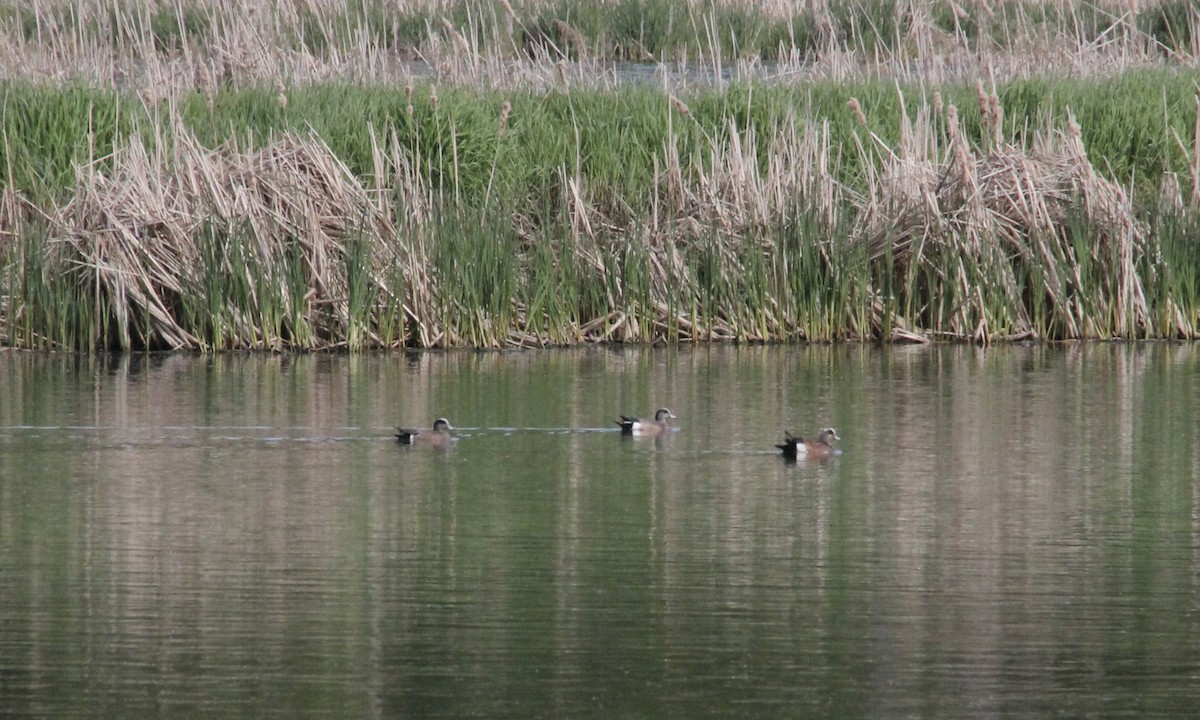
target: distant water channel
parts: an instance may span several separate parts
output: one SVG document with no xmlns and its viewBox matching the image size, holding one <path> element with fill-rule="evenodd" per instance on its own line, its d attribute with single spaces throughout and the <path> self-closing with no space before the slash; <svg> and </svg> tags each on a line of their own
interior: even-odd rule
<svg viewBox="0 0 1200 720">
<path fill-rule="evenodd" d="M 715 717 L 1185 717 L 1200 705 L 1200 347 L 1161 343 L 1052 346 L 897 348 L 823 346 L 612 349 L 499 353 L 99 358 L 0 352 L 0 717 L 149 717 L 692 718 Z M 785 429 L 808 435 L 835 426 L 845 453 L 826 462 L 787 464 L 773 448 Z M 447 451 L 400 447 L 389 436 L 394 423 L 428 425 L 441 414 L 458 427 L 459 440 Z M 623 438 L 612 421 L 620 413 L 648 414 L 661 404 L 677 412 L 679 430 L 662 439 Z"/>
</svg>

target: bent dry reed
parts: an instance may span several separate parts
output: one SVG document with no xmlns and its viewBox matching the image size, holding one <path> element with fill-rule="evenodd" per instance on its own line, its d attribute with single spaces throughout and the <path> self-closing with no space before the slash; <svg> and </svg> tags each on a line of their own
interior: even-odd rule
<svg viewBox="0 0 1200 720">
<path fill-rule="evenodd" d="M 849 39 L 815 52 L 808 82 L 724 81 L 719 65 L 735 60 L 718 17 L 750 10 L 735 3 L 717 3 L 673 53 L 697 53 L 712 69 L 713 84 L 615 82 L 594 58 L 627 56 L 603 43 L 605 15 L 567 14 L 555 4 L 499 5 L 459 23 L 451 10 L 411 43 L 434 60 L 434 79 L 391 74 L 400 25 L 386 42 L 371 34 L 356 64 L 340 65 L 338 23 L 274 24 L 308 30 L 219 67 L 208 50 L 213 36 L 243 51 L 253 46 L 221 19 L 219 3 L 196 17 L 177 6 L 174 26 L 145 13 L 118 33 L 53 34 L 63 23 L 21 24 L 29 54 L 69 64 L 91 54 L 111 58 L 111 79 L 62 86 L 27 73 L 3 85 L 2 152 L 5 182 L 0 211 L 0 338 L 8 346 L 92 350 L 115 348 L 288 349 L 547 345 L 598 341 L 663 342 L 865 339 L 990 341 L 1007 338 L 1195 337 L 1199 314 L 1195 71 L 1122 68 L 1081 81 L 1015 76 L 992 85 L 868 79 L 870 74 L 902 75 L 901 66 L 945 57 L 911 26 L 875 38 L 874 58 L 889 58 L 873 71 Z M 1123 58 L 1152 56 L 1154 35 L 1135 23 L 1122 26 Z M 975 28 L 959 47 L 1011 59 L 1014 43 L 997 44 Z M 559 33 L 532 51 L 519 41 L 534 25 Z M 103 25 L 111 15 L 80 12 L 73 21 Z M 671 3 L 639 5 L 644 20 Z M 757 29 L 788 15 L 765 10 Z M 116 79 L 139 73 L 138 93 Z M 138 47 L 146 54 L 141 64 L 126 63 Z M 1077 19 L 1053 27 L 1091 28 Z M 498 81 L 506 62 L 520 69 Z M 850 56 L 857 71 L 832 62 Z"/>
</svg>

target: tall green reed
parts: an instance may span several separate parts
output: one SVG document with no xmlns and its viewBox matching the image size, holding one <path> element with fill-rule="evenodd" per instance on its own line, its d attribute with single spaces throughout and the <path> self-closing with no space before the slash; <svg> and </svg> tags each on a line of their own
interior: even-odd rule
<svg viewBox="0 0 1200 720">
<path fill-rule="evenodd" d="M 431 228 L 432 264 L 441 295 L 440 322 L 446 336 L 446 344 L 466 344 L 478 347 L 497 347 L 505 344 L 513 313 L 513 303 L 517 296 L 518 268 L 516 243 L 510 226 L 498 221 L 494 216 L 482 216 L 464 209 L 444 213 Z"/>
<path fill-rule="evenodd" d="M 1200 214 L 1193 210 L 1175 209 L 1157 214 L 1151 227 L 1152 236 L 1157 238 L 1161 253 L 1161 265 L 1155 268 L 1147 267 L 1154 258 L 1143 258 L 1142 274 L 1151 279 L 1147 291 L 1157 299 L 1155 306 L 1160 309 L 1155 321 L 1159 336 L 1191 338 L 1200 330 Z M 1178 307 L 1177 312 L 1168 311 L 1173 305 Z"/>
</svg>

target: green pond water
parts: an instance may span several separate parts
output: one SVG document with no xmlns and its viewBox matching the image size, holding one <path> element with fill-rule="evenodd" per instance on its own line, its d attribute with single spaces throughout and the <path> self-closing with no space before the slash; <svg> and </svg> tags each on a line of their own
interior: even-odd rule
<svg viewBox="0 0 1200 720">
<path fill-rule="evenodd" d="M 95 358 L 0 352 L 0 717 L 702 718 L 707 717 L 1185 717 L 1200 707 L 1200 372 L 1194 345 L 1158 343 L 995 347 L 778 346 L 423 354 Z M 811 436 L 823 426 L 837 427 L 843 454 L 821 462 L 786 463 L 774 448 L 785 430 Z M 390 438 L 393 424 L 428 425 L 439 415 L 451 419 L 458 439 L 447 451 L 402 447 Z M 661 405 L 677 413 L 677 431 L 656 439 L 622 437 L 613 421 L 620 414 L 648 415 Z"/>
</svg>

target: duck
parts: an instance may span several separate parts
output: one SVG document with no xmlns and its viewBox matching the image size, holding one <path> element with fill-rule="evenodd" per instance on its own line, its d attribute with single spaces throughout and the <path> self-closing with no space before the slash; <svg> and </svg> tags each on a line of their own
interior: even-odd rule
<svg viewBox="0 0 1200 720">
<path fill-rule="evenodd" d="M 822 458 L 834 455 L 841 454 L 841 450 L 836 449 L 830 444 L 830 440 L 841 440 L 834 428 L 829 427 L 821 430 L 816 440 L 805 440 L 799 436 L 794 436 L 789 432 L 785 432 L 785 439 L 783 443 L 775 446 L 782 451 L 784 458 L 791 460 L 802 458 Z"/>
<path fill-rule="evenodd" d="M 628 435 L 651 436 L 663 434 L 670 431 L 669 419 L 677 419 L 677 416 L 665 407 L 657 410 L 652 421 L 645 421 L 636 417 L 623 415 L 615 423 L 620 426 L 622 434 Z"/>
<path fill-rule="evenodd" d="M 448 431 L 454 429 L 448 420 L 442 416 L 435 420 L 431 429 L 397 427 L 395 437 L 400 444 L 433 447 L 446 447 L 454 439 Z"/>
</svg>

